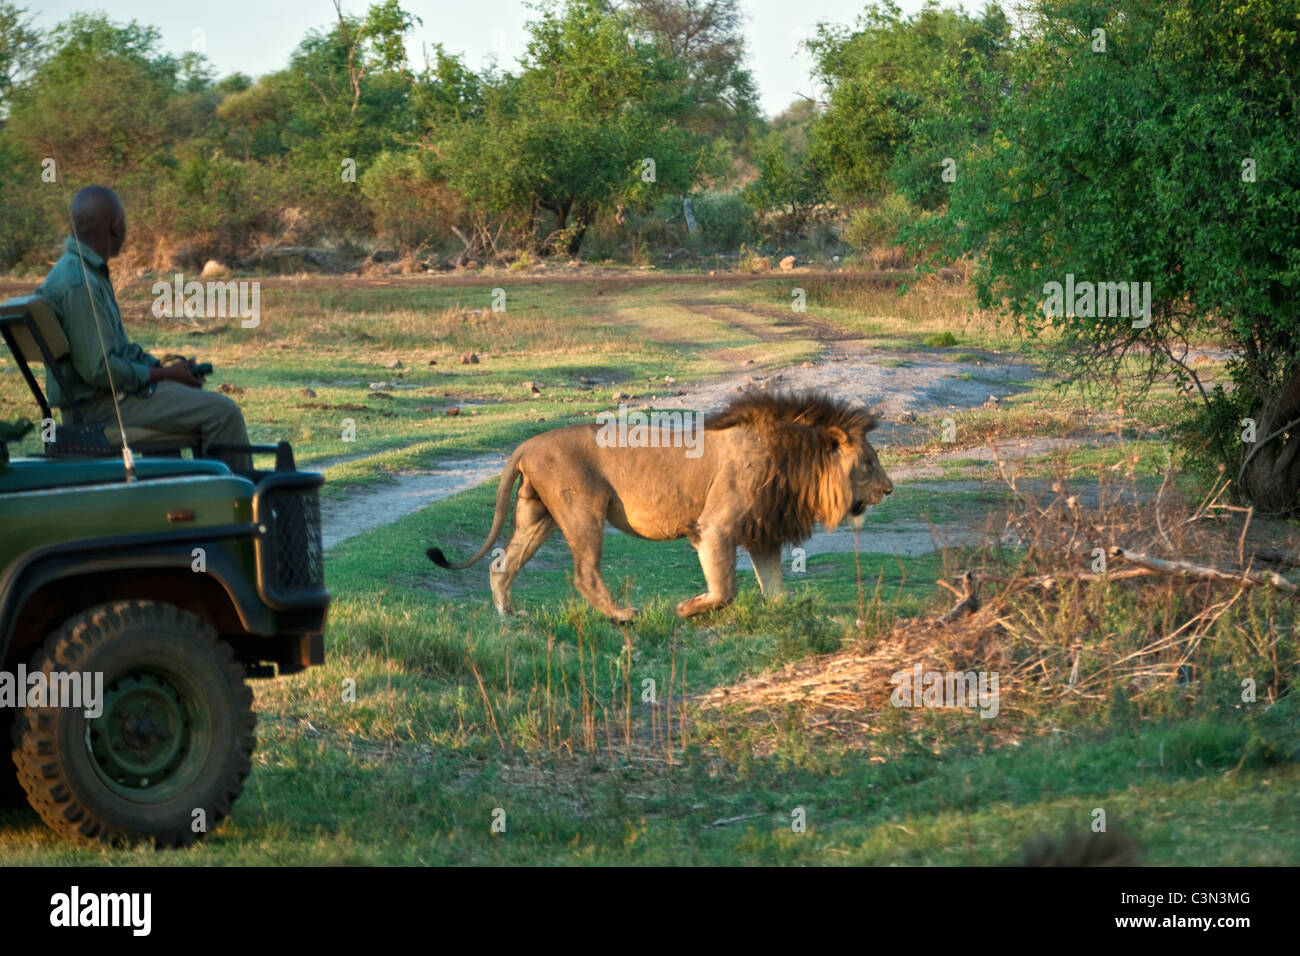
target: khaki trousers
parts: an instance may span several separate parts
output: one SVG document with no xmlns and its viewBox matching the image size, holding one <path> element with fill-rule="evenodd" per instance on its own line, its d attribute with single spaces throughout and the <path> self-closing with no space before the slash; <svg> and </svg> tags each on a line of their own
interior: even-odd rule
<svg viewBox="0 0 1300 956">
<path fill-rule="evenodd" d="M 242 413 L 235 401 L 220 393 L 195 388 L 171 381 L 159 381 L 152 396 L 125 395 L 119 402 L 123 425 L 196 436 L 204 447 L 213 444 L 247 445 L 249 441 Z M 115 429 L 117 420 L 111 395 L 106 393 L 80 403 L 86 422 L 104 424 Z M 252 470 L 251 457 L 247 453 L 218 456 L 232 469 Z M 65 414 L 65 421 L 70 420 L 70 415 Z"/>
</svg>

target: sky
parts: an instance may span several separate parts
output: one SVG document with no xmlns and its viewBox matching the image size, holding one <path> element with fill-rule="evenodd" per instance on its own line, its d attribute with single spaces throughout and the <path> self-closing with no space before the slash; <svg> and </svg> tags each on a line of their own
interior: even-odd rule
<svg viewBox="0 0 1300 956">
<path fill-rule="evenodd" d="M 36 25 L 47 29 L 74 13 L 99 11 L 118 21 L 148 23 L 160 29 L 164 51 L 179 54 L 200 44 L 220 77 L 236 71 L 255 76 L 286 66 L 290 54 L 308 29 L 326 27 L 337 19 L 331 0 L 76 0 L 43 0 L 27 7 Z M 747 59 L 760 93 L 760 108 L 772 118 L 800 95 L 817 95 L 809 76 L 811 61 L 806 51 L 797 49 L 799 39 L 814 35 L 817 24 L 822 21 L 851 25 L 866 6 L 866 0 L 739 0 L 746 17 Z M 502 69 L 513 69 L 524 48 L 526 21 L 535 15 L 521 0 L 403 0 L 402 7 L 423 21 L 407 40 L 411 64 L 422 65 L 424 47 L 440 41 L 448 52 L 464 55 L 467 65 L 478 70 L 494 55 Z M 344 0 L 344 11 L 363 16 L 370 0 Z M 918 11 L 924 0 L 898 0 L 905 13 Z"/>
</svg>

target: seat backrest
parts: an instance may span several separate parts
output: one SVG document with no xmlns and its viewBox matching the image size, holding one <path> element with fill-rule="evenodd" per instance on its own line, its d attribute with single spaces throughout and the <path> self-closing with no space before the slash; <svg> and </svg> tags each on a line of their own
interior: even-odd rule
<svg viewBox="0 0 1300 956">
<path fill-rule="evenodd" d="M 29 313 L 37 330 L 54 360 L 69 354 L 69 344 L 62 327 L 49 303 L 38 295 L 30 295 L 10 300 L 0 305 L 0 313 L 7 317 Z M 23 324 L 10 325 L 17 346 L 28 364 L 43 363 L 45 358 L 29 328 Z"/>
</svg>

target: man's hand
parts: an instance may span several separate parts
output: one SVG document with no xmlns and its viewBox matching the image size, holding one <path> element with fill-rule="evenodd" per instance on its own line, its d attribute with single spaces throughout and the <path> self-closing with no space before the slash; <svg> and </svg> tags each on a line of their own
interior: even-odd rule
<svg viewBox="0 0 1300 956">
<path fill-rule="evenodd" d="M 202 388 L 203 381 L 192 374 L 188 361 L 184 359 L 179 359 L 169 364 L 150 368 L 150 382 L 155 382 L 167 380 L 174 381 L 195 388 Z"/>
</svg>

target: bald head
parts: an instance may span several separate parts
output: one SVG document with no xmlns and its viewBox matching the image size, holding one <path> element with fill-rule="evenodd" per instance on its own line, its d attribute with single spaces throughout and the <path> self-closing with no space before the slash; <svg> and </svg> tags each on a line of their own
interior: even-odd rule
<svg viewBox="0 0 1300 956">
<path fill-rule="evenodd" d="M 76 237 L 106 260 L 119 253 L 124 243 L 126 234 L 125 211 L 118 197 L 111 189 L 101 186 L 89 186 L 78 191 L 73 197 L 70 208 L 70 214 Z"/>
</svg>

